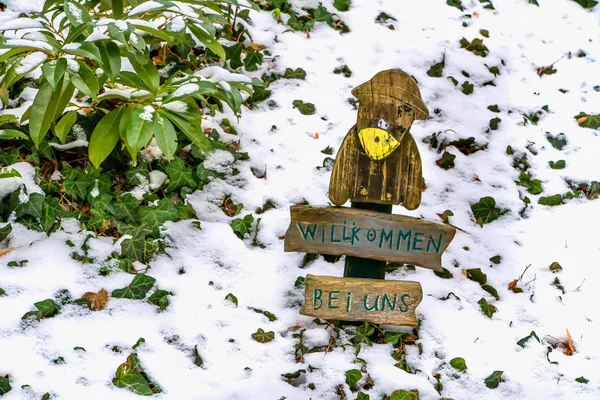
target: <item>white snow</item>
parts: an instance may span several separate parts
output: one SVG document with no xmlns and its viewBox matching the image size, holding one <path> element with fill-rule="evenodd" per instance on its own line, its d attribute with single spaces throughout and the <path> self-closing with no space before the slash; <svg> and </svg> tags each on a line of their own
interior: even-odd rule
<svg viewBox="0 0 600 400">
<path fill-rule="evenodd" d="M 155 109 L 151 106 L 144 106 L 143 111 L 138 117 L 146 121 L 152 121 L 153 115 L 153 114 L 155 111 Z"/>
<path fill-rule="evenodd" d="M 16 18 L 16 19 L 5 21 L 0 25 L 0 31 L 14 30 L 21 29 L 38 28 L 42 27 L 41 22 L 37 21 L 30 18 Z"/>
<path fill-rule="evenodd" d="M 151 0 L 144 2 L 133 8 L 129 13 L 129 15 L 133 15 L 142 14 L 147 12 L 164 6 L 164 4 Z"/>
<path fill-rule="evenodd" d="M 50 51 L 53 49 L 51 45 L 43 41 L 37 41 L 25 39 L 7 39 L 4 44 L 5 46 L 12 47 L 28 47 L 37 48 L 37 49 Z"/>
<path fill-rule="evenodd" d="M 15 164 L 10 165 L 5 168 L 6 171 L 16 170 L 21 176 L 19 177 L 4 178 L 0 179 L 0 199 L 1 199 L 18 189 L 24 186 L 28 194 L 35 193 L 44 193 L 34 180 L 35 176 L 35 172 L 34 168 L 31 164 L 24 162 L 20 162 Z"/>
<path fill-rule="evenodd" d="M 67 67 L 70 71 L 77 72 L 79 71 L 79 66 L 78 62 L 74 59 L 70 58 L 67 58 Z"/>
<path fill-rule="evenodd" d="M 186 27 L 185 21 L 182 17 L 178 16 L 177 16 L 170 21 L 170 30 L 174 32 L 179 32 L 185 29 Z"/>
<path fill-rule="evenodd" d="M 128 25 L 125 21 L 121 20 L 117 20 L 115 21 L 114 22 L 115 26 L 121 31 L 125 31 L 128 29 Z"/>
<path fill-rule="evenodd" d="M 173 93 L 173 97 L 180 97 L 194 92 L 198 90 L 199 88 L 198 84 L 192 83 L 187 83 L 177 88 Z"/>
<path fill-rule="evenodd" d="M 68 143 L 62 144 L 52 142 L 48 144 L 54 148 L 62 151 L 71 149 L 79 147 L 87 147 L 89 143 L 87 140 L 83 139 L 77 139 L 73 141 Z"/>
<path fill-rule="evenodd" d="M 182 101 L 178 100 L 176 100 L 162 105 L 162 107 L 168 110 L 179 113 L 184 113 L 187 111 L 188 107 L 186 103 Z"/>
<path fill-rule="evenodd" d="M 66 287 L 76 299 L 87 291 L 112 290 L 130 284 L 132 276 L 115 269 L 108 277 L 98 274 L 103 263 L 121 243 L 95 236 L 88 241 L 94 262 L 85 265 L 69 256 L 83 244 L 88 234 L 75 220 L 62 220 L 62 229 L 48 236 L 15 223 L 9 242 L 16 249 L 0 258 L 0 285 L 8 294 L 0 298 L 0 377 L 10 374 L 13 390 L 3 397 L 9 400 L 27 397 L 20 385 L 30 384 L 37 398 L 50 391 L 65 399 L 136 399 L 140 397 L 110 384 L 115 372 L 140 336 L 147 341 L 138 351 L 143 366 L 165 391 L 157 399 L 264 400 L 339 399 L 336 386 L 341 385 L 348 400 L 356 398 L 345 382 L 345 371 L 362 368 L 351 345 L 306 354 L 302 362 L 295 362 L 295 335 L 304 329 L 304 346 L 327 346 L 333 331 L 298 313 L 304 291 L 293 287 L 296 278 L 307 274 L 343 276 L 344 259 L 330 264 L 321 257 L 300 269 L 304 253 L 284 253 L 282 239 L 289 224 L 289 206 L 306 200 L 313 206 L 327 205 L 330 172 L 322 167 L 324 158 L 334 157 L 358 113 L 348 102 L 352 89 L 383 69 L 400 68 L 415 77 L 432 118 L 414 123 L 411 131 L 421 156 L 426 187 L 420 207 L 410 212 L 397 205 L 392 212 L 442 223 L 437 214 L 452 209 L 451 223 L 460 228 L 441 261 L 454 277 L 443 280 L 424 268 L 391 272 L 385 278 L 419 281 L 423 287 L 423 300 L 416 312 L 421 324 L 416 345 L 406 345 L 406 361 L 414 373 L 395 368 L 391 344 L 376 344 L 358 353 L 375 385 L 364 393 L 381 400 L 397 389 L 419 389 L 421 400 L 458 399 L 561 399 L 598 400 L 600 393 L 599 311 L 600 200 L 572 200 L 558 207 L 539 206 L 537 198 L 515 184 L 519 174 L 505 148 L 526 152 L 532 177 L 543 181 L 544 196 L 568 191 L 564 179 L 599 180 L 598 131 L 579 127 L 573 117 L 581 111 L 600 114 L 600 93 L 594 89 L 598 82 L 600 5 L 587 12 L 574 1 L 545 0 L 538 7 L 525 0 L 493 1 L 495 12 L 477 1 L 463 1 L 464 13 L 443 1 L 354 1 L 348 12 L 336 12 L 352 31 L 344 36 L 321 23 L 308 36 L 277 23 L 270 12 L 250 12 L 252 41 L 266 45 L 273 56 L 253 76 L 301 67 L 308 73 L 305 80 L 281 79 L 270 84 L 272 108 L 265 101 L 252 110 L 244 109 L 237 126 L 241 148 L 251 159 L 235 162 L 231 153 L 217 149 L 207 154 L 204 167 L 220 173 L 239 171 L 238 175 L 213 180 L 188 197 L 201 222 L 201 231 L 187 221 L 165 224 L 166 254 L 157 255 L 149 265 L 149 274 L 157 279 L 157 287 L 174 292 L 168 311 L 159 313 L 149 302 L 111 298 L 105 311 L 83 313 L 71 307 L 33 327 L 22 327 L 20 317 L 36 303 Z M 466 156 L 452 145 L 445 149 L 456 156 L 454 168 L 445 171 L 435 164 L 442 155 L 423 141 L 439 131 L 438 141 L 473 137 L 487 149 Z M 499 206 L 512 211 L 482 228 L 474 223 L 470 205 L 484 196 L 493 196 Z M 241 242 L 228 224 L 249 213 L 261 219 L 257 239 L 265 248 L 251 246 L 253 234 Z M 459 39 L 481 37 L 480 29 L 489 30 L 488 57 L 482 58 L 460 48 Z M 213 65 L 195 73 L 213 82 L 247 82 L 249 78 Z M 463 269 L 481 268 L 501 298 L 497 300 L 464 275 Z M 156 171 L 132 192 L 137 198 L 166 184 L 165 173 Z M 559 347 L 547 354 L 549 343 L 566 339 L 568 328 L 578 351 L 568 357 Z M 35 191 L 34 170 L 28 163 L 16 163 L 28 193 Z M 244 207 L 240 215 L 231 218 L 220 209 L 225 195 Z M 564 132 L 570 141 L 562 151 L 552 148 L 544 135 Z M 524 123 L 522 114 L 538 110 L 547 103 L 550 109 L 536 125 Z M 300 369 L 308 370 L 298 388 L 287 383 L 280 375 Z M 316 115 L 303 116 L 291 105 L 297 99 L 316 104 Z M 259 328 L 276 333 L 274 341 L 261 345 L 250 337 Z M 498 389 L 487 389 L 483 380 L 495 370 L 505 371 Z M 428 77 L 427 69 L 446 54 L 442 78 Z M 483 297 L 498 309 L 491 319 L 483 315 L 477 302 Z M 0 179 L 0 193 L 19 190 L 18 178 Z M 561 57 L 554 75 L 537 76 L 535 68 L 548 65 Z M 468 369 L 461 374 L 448 365 L 453 357 L 465 357 Z M 531 264 L 519 285 L 525 293 L 512 293 L 507 287 Z M 236 118 L 228 109 L 203 129 Z M 43 3 L 2 0 L 11 10 Z M 533 330 L 540 337 L 521 348 L 515 343 Z M 383 11 L 398 20 L 380 25 L 373 21 Z M 196 368 L 190 355 L 196 345 L 205 365 Z M 348 79 L 331 71 L 345 64 L 354 72 Z M 247 307 L 268 310 L 278 317 L 272 322 Z M 474 94 L 464 95 L 459 86 L 467 80 L 475 85 Z M 523 194 L 532 199 L 523 219 L 519 214 Z M 567 160 L 564 170 L 548 169 L 548 161 Z M 278 206 L 262 214 L 254 213 L 269 199 Z M 502 118 L 498 130 L 486 132 L 490 118 Z M 8 261 L 29 260 L 24 268 L 8 268 Z M 1 113 L 23 114 L 29 102 Z M 564 269 L 555 275 L 547 267 L 556 260 Z M 240 300 L 237 308 L 224 299 L 230 292 Z M 494 77 L 484 65 L 500 67 L 500 76 Z M 266 171 L 266 178 L 257 179 L 250 168 Z M 294 0 L 295 8 L 319 2 Z M 434 388 L 437 373 L 443 386 L 440 394 Z M 501 254 L 502 262 L 495 266 L 488 259 Z M 492 113 L 486 107 L 497 103 L 501 113 Z M 410 328 L 383 327 L 387 330 L 413 332 Z M 65 365 L 52 364 L 59 355 L 65 357 Z M 524 150 L 533 141 L 537 155 Z M 558 277 L 565 293 L 551 284 Z M 459 299 L 440 300 L 452 291 Z M 329 146 L 335 150 L 332 156 L 320 152 Z M 575 381 L 580 375 L 590 380 L 586 385 Z M 115 344 L 124 349 L 120 354 L 110 350 Z M 333 13 L 331 0 L 322 2 Z M 456 88 L 446 76 L 459 80 Z M 482 86 L 492 78 L 496 86 Z M 579 48 L 588 55 L 577 58 Z M 72 350 L 81 345 L 87 352 Z"/>
<path fill-rule="evenodd" d="M 79 23 L 83 23 L 82 15 L 82 11 L 73 3 L 71 2 L 67 2 L 67 6 L 69 11 L 75 20 Z"/>
<path fill-rule="evenodd" d="M 15 73 L 19 74 L 23 74 L 29 72 L 38 66 L 42 63 L 47 59 L 47 55 L 42 52 L 34 52 L 29 54 L 19 61 L 18 65 L 15 69 Z"/>
<path fill-rule="evenodd" d="M 63 50 L 75 50 L 80 48 L 81 47 L 81 43 L 69 43 L 63 46 Z"/>
</svg>

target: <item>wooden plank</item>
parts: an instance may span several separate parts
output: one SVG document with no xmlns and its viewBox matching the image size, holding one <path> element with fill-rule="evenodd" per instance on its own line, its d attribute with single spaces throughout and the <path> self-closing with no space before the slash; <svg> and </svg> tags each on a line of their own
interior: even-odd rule
<svg viewBox="0 0 600 400">
<path fill-rule="evenodd" d="M 451 226 L 432 223 L 411 217 L 343 207 L 326 207 L 292 206 L 290 210 L 291 216 L 291 223 L 286 233 L 283 251 L 289 252 L 293 251 L 337 255 L 347 255 L 378 260 L 408 263 L 435 270 L 441 271 L 441 256 L 455 235 L 455 229 Z"/>
<path fill-rule="evenodd" d="M 363 321 L 379 324 L 418 326 L 415 311 L 422 299 L 422 288 L 419 282 L 336 277 L 324 276 L 315 276 L 308 274 L 305 281 L 305 303 L 299 314 L 316 317 L 328 320 Z"/>
<path fill-rule="evenodd" d="M 354 89 L 352 93 L 360 99 L 356 125 L 349 130 L 337 154 L 330 181 L 329 196 L 333 204 L 341 206 L 349 200 L 353 202 L 366 202 L 382 204 L 401 204 L 409 210 L 415 209 L 420 205 L 423 186 L 421 161 L 417 146 L 410 132 L 410 128 L 414 119 L 426 119 L 428 115 L 427 108 L 421 99 L 418 87 L 413 78 L 400 70 L 387 70 L 377 74 L 369 81 Z"/>
</svg>

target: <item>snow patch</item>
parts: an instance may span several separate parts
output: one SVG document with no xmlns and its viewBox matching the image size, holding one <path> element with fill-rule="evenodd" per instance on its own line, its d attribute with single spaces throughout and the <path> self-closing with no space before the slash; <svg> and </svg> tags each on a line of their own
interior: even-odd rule
<svg viewBox="0 0 600 400">
<path fill-rule="evenodd" d="M 170 102 L 162 105 L 162 107 L 170 111 L 178 113 L 184 113 L 188 110 L 188 106 L 185 102 L 177 100 L 176 101 Z"/>
<path fill-rule="evenodd" d="M 142 120 L 148 121 L 152 121 L 155 110 L 152 106 L 144 106 L 143 111 L 139 116 Z"/>
<path fill-rule="evenodd" d="M 227 173 L 231 171 L 232 165 L 235 159 L 232 153 L 228 151 L 222 150 L 212 150 L 207 156 L 203 164 L 205 168 L 219 173 Z"/>
<path fill-rule="evenodd" d="M 23 74 L 29 72 L 38 66 L 42 63 L 47 59 L 47 55 L 42 52 L 35 52 L 28 55 L 19 61 L 19 65 L 15 69 L 16 74 Z"/>
</svg>

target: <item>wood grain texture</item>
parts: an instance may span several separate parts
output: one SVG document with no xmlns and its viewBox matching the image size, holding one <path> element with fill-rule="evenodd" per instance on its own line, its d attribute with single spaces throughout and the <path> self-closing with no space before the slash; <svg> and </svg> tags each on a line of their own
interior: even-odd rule
<svg viewBox="0 0 600 400">
<path fill-rule="evenodd" d="M 292 206 L 290 210 L 291 222 L 285 236 L 284 251 L 288 252 L 293 251 L 337 255 L 346 255 L 378 260 L 408 263 L 435 270 L 441 271 L 441 256 L 455 235 L 455 229 L 450 226 L 430 222 L 411 217 L 353 208 L 335 207 Z"/>
<path fill-rule="evenodd" d="M 329 196 L 333 204 L 341 206 L 349 200 L 353 202 L 366 202 L 382 204 L 401 204 L 409 210 L 415 209 L 420 205 L 422 189 L 422 166 L 417 146 L 410 132 L 410 128 L 414 119 L 424 119 L 428 117 L 427 107 L 422 101 L 418 87 L 413 78 L 399 70 L 387 70 L 379 73 L 369 81 L 354 89 L 352 93 L 360 99 L 356 125 L 350 129 L 337 154 L 330 181 Z M 359 138 L 360 131 L 375 128 L 383 129 L 394 139 L 401 144 L 388 155 L 380 160 L 369 157 Z"/>
<path fill-rule="evenodd" d="M 417 326 L 416 309 L 423 297 L 421 284 L 413 281 L 402 281 L 353 278 L 344 278 L 325 276 L 316 276 L 308 274 L 305 281 L 305 303 L 299 314 L 316 317 L 328 320 L 363 321 L 379 324 Z"/>
</svg>

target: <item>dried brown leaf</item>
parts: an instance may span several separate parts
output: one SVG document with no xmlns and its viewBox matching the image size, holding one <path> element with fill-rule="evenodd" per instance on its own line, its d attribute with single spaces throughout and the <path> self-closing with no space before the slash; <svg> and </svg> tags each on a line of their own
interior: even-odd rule
<svg viewBox="0 0 600 400">
<path fill-rule="evenodd" d="M 87 299 L 91 302 L 90 307 L 91 311 L 99 311 L 105 308 L 108 301 L 108 294 L 105 289 L 101 289 L 98 293 L 91 292 L 87 292 L 81 297 Z"/>
<path fill-rule="evenodd" d="M 514 281 L 513 279 L 513 281 L 509 283 L 508 288 L 510 290 L 511 290 L 517 287 L 518 282 L 519 281 L 515 279 Z"/>
<path fill-rule="evenodd" d="M 6 247 L 8 248 L 2 249 L 0 251 L 0 257 L 1 257 L 7 254 L 13 250 L 15 249 L 11 247 Z"/>
<path fill-rule="evenodd" d="M 258 52 L 262 51 L 266 49 L 266 46 L 262 44 L 254 43 L 253 43 L 248 46 L 250 47 L 257 52 Z"/>
</svg>

